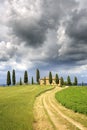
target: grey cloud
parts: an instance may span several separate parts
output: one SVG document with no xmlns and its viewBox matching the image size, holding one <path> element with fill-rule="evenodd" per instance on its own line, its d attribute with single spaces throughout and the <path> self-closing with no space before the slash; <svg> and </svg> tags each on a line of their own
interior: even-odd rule
<svg viewBox="0 0 87 130">
<path fill-rule="evenodd" d="M 14 3 L 14 0 L 13 2 L 11 1 L 10 3 L 12 7 L 10 10 L 11 12 L 11 18 L 9 22 L 10 22 L 10 26 L 12 27 L 12 32 L 15 36 L 19 37 L 20 40 L 33 47 L 41 46 L 46 40 L 47 38 L 47 34 L 48 30 L 57 30 L 59 23 L 64 16 L 74 8 L 77 4 L 75 1 L 71 0 L 60 0 L 62 1 L 56 0 L 43 0 L 39 8 L 39 12 L 37 12 L 37 17 L 40 17 L 38 18 L 34 18 L 34 16 L 30 17 L 28 13 L 31 13 L 28 5 L 32 4 L 31 3 L 30 1 L 25 1 L 27 2 L 26 6 L 24 3 L 24 8 L 27 10 L 26 17 L 20 15 L 21 11 L 19 8 L 19 12 L 13 7 Z M 31 2 L 34 4 L 34 1 Z M 41 12 L 41 15 L 38 13 Z M 18 4 L 17 1 L 16 4 Z M 36 2 L 38 2 L 37 0 Z"/>
<path fill-rule="evenodd" d="M 17 48 L 14 46 L 8 47 L 11 45 L 8 45 L 9 44 L 11 43 L 7 43 L 7 45 L 6 46 L 6 43 L 5 42 L 1 42 L 0 45 L 0 61 L 5 62 L 9 61 L 10 59 L 15 57 L 16 56 Z"/>
<path fill-rule="evenodd" d="M 5 62 L 9 60 L 9 57 L 7 56 L 2 56 L 4 55 L 0 56 L 0 61 Z"/>
<path fill-rule="evenodd" d="M 87 11 L 85 8 L 84 10 L 76 11 L 74 11 L 71 15 L 71 19 L 68 19 L 70 20 L 66 22 L 65 29 L 65 36 L 66 38 L 64 42 L 66 42 L 62 44 L 60 48 L 61 50 L 61 55 L 59 57 L 61 61 L 70 62 L 72 65 L 72 63 L 76 65 L 77 63 L 78 65 L 79 61 L 83 61 L 84 59 L 84 63 L 87 58 Z M 66 48 L 66 50 L 65 50 L 64 49 L 63 46 L 67 47 Z M 65 51 L 65 52 L 64 54 L 64 50 Z"/>
<path fill-rule="evenodd" d="M 5 0 L 0 0 L 0 4 L 4 3 Z"/>
<path fill-rule="evenodd" d="M 86 9 L 84 10 L 79 11 L 81 12 L 75 11 L 72 15 L 72 19 L 68 22 L 67 27 L 66 33 L 71 37 L 75 38 L 73 39 L 82 40 L 80 41 L 84 40 L 82 41 L 87 40 L 87 10 Z"/>
<path fill-rule="evenodd" d="M 44 26 L 42 21 L 42 23 L 38 22 L 36 22 L 32 21 L 32 23 L 25 21 L 22 20 L 21 22 L 19 21 L 15 22 L 17 23 L 13 25 L 13 34 L 15 31 L 15 35 L 19 37 L 20 39 L 21 37 L 21 41 L 23 41 L 27 43 L 27 45 L 34 46 L 34 47 L 40 45 L 42 43 L 44 43 L 42 42 L 46 39 L 46 35 L 47 29 L 45 24 Z"/>
</svg>

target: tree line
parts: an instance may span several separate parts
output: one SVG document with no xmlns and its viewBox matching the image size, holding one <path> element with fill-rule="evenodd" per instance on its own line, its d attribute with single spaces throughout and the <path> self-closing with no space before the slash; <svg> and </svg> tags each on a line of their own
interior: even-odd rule
<svg viewBox="0 0 87 130">
<path fill-rule="evenodd" d="M 74 82 L 72 82 L 70 76 L 67 77 L 67 81 L 64 81 L 64 79 L 62 76 L 60 79 L 57 73 L 55 76 L 55 83 L 58 84 L 59 84 L 59 78 L 61 81 L 61 85 L 77 85 L 78 84 L 78 80 L 77 77 L 74 77 Z M 8 86 L 11 85 L 16 85 L 16 77 L 15 70 L 13 69 L 12 73 L 12 77 L 11 79 L 11 74 L 9 70 L 7 73 L 7 81 L 6 81 Z M 22 80 L 21 76 L 20 79 L 19 83 L 20 85 L 24 84 L 28 84 L 29 83 L 28 78 L 28 73 L 26 70 L 24 73 L 24 79 Z M 37 84 L 40 84 L 40 72 L 38 68 L 36 71 L 36 80 Z M 49 72 L 49 83 L 52 84 L 53 77 L 52 76 L 52 72 Z M 34 84 L 34 79 L 32 76 L 31 80 L 31 84 Z M 44 77 L 44 84 L 46 84 L 46 77 Z"/>
<path fill-rule="evenodd" d="M 64 81 L 63 77 L 61 77 L 61 84 L 64 85 L 70 85 L 68 86 L 74 85 L 78 85 L 78 80 L 76 76 L 74 78 L 74 82 L 72 82 L 70 76 L 67 76 L 67 81 Z"/>
<path fill-rule="evenodd" d="M 74 78 L 74 82 L 72 82 L 70 76 L 67 76 L 67 82 L 66 80 L 65 82 L 63 77 L 60 78 L 61 84 L 62 85 L 70 85 L 68 86 L 74 85 L 78 85 L 78 80 L 76 76 Z M 59 84 L 59 77 L 57 73 L 55 76 L 55 83 L 58 84 Z M 49 82 L 51 85 L 52 81 L 52 74 L 53 73 L 49 72 Z"/>
<path fill-rule="evenodd" d="M 7 73 L 7 78 L 6 83 L 8 86 L 11 85 L 16 85 L 16 77 L 15 70 L 13 69 L 12 73 L 12 77 L 11 79 L 11 74 L 9 70 Z M 27 70 L 25 70 L 24 75 L 24 79 L 22 80 L 21 76 L 20 79 L 19 83 L 20 85 L 24 84 L 28 84 L 29 83 L 28 78 L 28 74 Z M 36 81 L 38 85 L 39 83 L 40 77 L 40 73 L 38 68 L 36 71 Z M 34 84 L 34 78 L 32 76 L 31 83 L 32 84 Z"/>
</svg>

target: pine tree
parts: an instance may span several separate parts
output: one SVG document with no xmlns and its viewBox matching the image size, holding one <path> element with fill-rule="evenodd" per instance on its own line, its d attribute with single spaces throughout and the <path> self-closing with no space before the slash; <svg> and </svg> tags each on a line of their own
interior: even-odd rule
<svg viewBox="0 0 87 130">
<path fill-rule="evenodd" d="M 20 77 L 20 85 L 22 85 L 22 79 Z"/>
<path fill-rule="evenodd" d="M 13 70 L 12 75 L 12 84 L 15 85 L 16 83 L 16 81 L 15 70 Z"/>
<path fill-rule="evenodd" d="M 62 76 L 60 80 L 61 80 L 61 85 L 64 85 L 64 80 Z"/>
<path fill-rule="evenodd" d="M 74 85 L 77 85 L 78 83 L 77 77 L 74 77 Z"/>
<path fill-rule="evenodd" d="M 71 80 L 69 75 L 67 78 L 67 85 L 72 85 Z"/>
<path fill-rule="evenodd" d="M 82 86 L 84 86 L 84 82 L 82 82 Z"/>
<path fill-rule="evenodd" d="M 44 85 L 46 85 L 46 77 L 44 77 Z"/>
<path fill-rule="evenodd" d="M 11 80 L 10 71 L 8 71 L 7 74 L 7 84 L 8 86 L 11 85 Z"/>
<path fill-rule="evenodd" d="M 51 85 L 52 81 L 52 74 L 53 73 L 49 72 L 49 82 Z"/>
<path fill-rule="evenodd" d="M 40 73 L 38 68 L 36 71 L 36 80 L 39 85 L 40 76 Z"/>
<path fill-rule="evenodd" d="M 34 84 L 34 80 L 32 76 L 32 86 Z"/>
<path fill-rule="evenodd" d="M 58 74 L 56 74 L 55 79 L 56 84 L 60 83 L 59 82 L 59 79 Z"/>
<path fill-rule="evenodd" d="M 27 84 L 28 82 L 28 74 L 26 70 L 24 73 L 24 83 Z"/>
</svg>

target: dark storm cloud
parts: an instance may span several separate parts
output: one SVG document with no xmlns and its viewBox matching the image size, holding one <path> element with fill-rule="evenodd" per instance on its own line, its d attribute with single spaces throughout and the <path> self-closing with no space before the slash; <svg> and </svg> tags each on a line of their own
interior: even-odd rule
<svg viewBox="0 0 87 130">
<path fill-rule="evenodd" d="M 72 62 L 75 64 L 78 64 L 79 61 L 83 61 L 84 59 L 84 63 L 87 58 L 87 10 L 85 9 L 83 10 L 77 11 L 77 10 L 72 13 L 71 15 L 71 19 L 68 19 L 70 20 L 66 22 L 65 33 L 66 37 L 65 44 L 66 49 L 64 54 L 60 56 L 62 57 L 59 58 L 64 61 L 67 61 L 67 63 L 69 62 L 73 63 Z M 61 49 L 61 53 L 62 54 L 64 50 L 64 49 Z M 63 45 L 60 47 L 64 46 L 64 42 Z"/>
<path fill-rule="evenodd" d="M 86 9 L 84 10 L 79 11 L 81 12 L 76 11 L 72 14 L 72 18 L 71 19 L 69 23 L 68 21 L 66 33 L 71 37 L 79 41 L 83 41 L 87 41 L 87 10 Z M 79 44 L 80 42 L 77 43 Z"/>
<path fill-rule="evenodd" d="M 0 56 L 0 61 L 5 62 L 9 60 L 9 57 L 5 56 Z"/>
<path fill-rule="evenodd" d="M 31 2 L 29 1 L 28 3 L 28 0 L 26 5 L 24 5 L 24 6 L 27 13 L 22 16 L 20 15 L 21 11 L 22 10 L 17 11 L 17 9 L 13 7 L 14 3 L 14 1 L 11 1 L 10 3 L 12 7 L 10 11 L 11 11 L 11 14 L 10 25 L 12 28 L 12 32 L 15 36 L 19 37 L 20 40 L 33 47 L 38 46 L 40 46 L 46 41 L 47 37 L 48 30 L 52 30 L 51 31 L 55 29 L 55 31 L 56 31 L 60 21 L 64 16 L 65 15 L 73 9 L 77 4 L 74 0 L 53 0 L 43 0 L 39 8 L 39 12 L 36 13 L 38 14 L 33 14 L 33 16 L 29 16 L 29 12 L 31 15 L 31 10 L 28 8 L 31 8 L 27 5 L 30 5 Z M 32 11 L 35 13 L 35 7 Z M 37 3 L 39 6 L 38 1 L 40 0 L 36 0 Z M 35 4 L 34 0 L 32 3 Z M 17 1 L 16 4 L 18 5 Z M 41 14 L 38 13 L 41 12 Z M 37 16 L 34 16 L 35 15 Z"/>
<path fill-rule="evenodd" d="M 20 22 L 15 22 L 17 23 L 13 25 L 13 34 L 15 31 L 15 35 L 20 38 L 22 38 L 20 40 L 24 42 L 26 42 L 27 45 L 34 46 L 34 47 L 39 45 L 39 44 L 43 43 L 43 42 L 46 38 L 46 33 L 47 29 L 44 25 L 43 27 L 43 23 L 38 23 L 40 22 L 36 23 L 31 23 L 33 24 L 29 26 L 25 23 L 28 23 L 26 21 L 22 22 L 24 21 Z"/>
</svg>

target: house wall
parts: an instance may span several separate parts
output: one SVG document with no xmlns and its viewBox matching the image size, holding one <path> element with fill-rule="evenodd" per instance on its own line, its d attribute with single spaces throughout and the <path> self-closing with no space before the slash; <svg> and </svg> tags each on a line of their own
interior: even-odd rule
<svg viewBox="0 0 87 130">
<path fill-rule="evenodd" d="M 59 78 L 59 82 L 58 86 L 61 87 L 61 80 Z"/>
<path fill-rule="evenodd" d="M 46 85 L 50 85 L 49 80 L 50 79 L 46 79 Z"/>
<path fill-rule="evenodd" d="M 44 85 L 44 79 L 40 79 L 40 85 Z"/>
<path fill-rule="evenodd" d="M 49 81 L 49 78 L 47 76 L 44 81 L 44 79 L 40 79 L 40 85 L 50 85 Z M 57 85 L 55 81 L 55 78 L 52 79 L 52 84 L 51 85 Z M 58 86 L 61 86 L 61 80 L 59 80 L 59 82 Z"/>
</svg>

